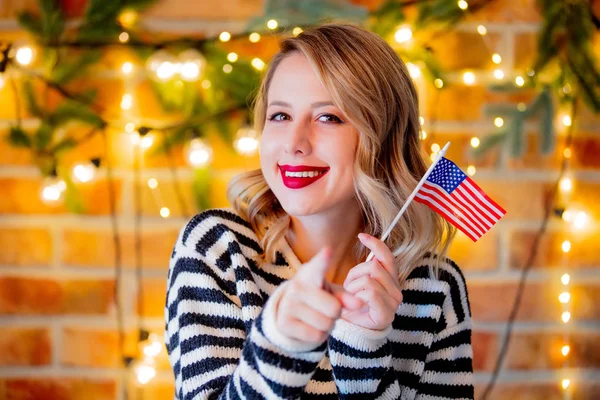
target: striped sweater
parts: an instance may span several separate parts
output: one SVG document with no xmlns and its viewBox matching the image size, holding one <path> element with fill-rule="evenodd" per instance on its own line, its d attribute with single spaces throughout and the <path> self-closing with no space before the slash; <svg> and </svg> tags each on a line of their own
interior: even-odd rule
<svg viewBox="0 0 600 400">
<path fill-rule="evenodd" d="M 439 278 L 431 278 L 426 257 L 402 285 L 403 300 L 390 327 L 383 331 L 370 330 L 339 319 L 327 341 L 316 347 L 288 338 L 279 332 L 274 321 L 276 308 L 284 287 L 301 265 L 285 238 L 278 243 L 276 263 L 259 265 L 250 258 L 263 251 L 249 223 L 229 208 L 206 210 L 195 216 L 181 231 L 173 250 L 169 269 L 165 315 L 165 342 L 175 377 L 176 399 L 337 399 L 473 399 L 473 385 L 470 307 L 464 278 L 456 264 L 447 259 L 442 265 Z"/>
</svg>

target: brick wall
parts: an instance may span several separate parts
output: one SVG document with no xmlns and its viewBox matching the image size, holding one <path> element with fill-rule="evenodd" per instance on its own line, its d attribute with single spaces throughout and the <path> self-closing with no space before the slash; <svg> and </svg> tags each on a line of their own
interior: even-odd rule
<svg viewBox="0 0 600 400">
<path fill-rule="evenodd" d="M 40 201 L 39 190 L 41 179 L 29 154 L 0 143 L 0 399 L 121 399 L 118 361 L 112 239 L 105 170 L 96 183 L 81 188 L 86 210 L 82 215 L 71 214 L 62 207 L 49 207 Z M 528 256 L 542 214 L 541 199 L 555 181 L 565 136 L 559 136 L 555 154 L 543 157 L 537 153 L 536 124 L 529 126 L 528 150 L 523 160 L 512 160 L 505 154 L 494 153 L 475 163 L 467 157 L 470 138 L 493 131 L 492 120 L 482 112 L 486 103 L 529 101 L 533 94 L 493 94 L 480 84 L 468 88 L 460 83 L 460 70 L 467 67 L 477 72 L 492 71 L 491 53 L 501 53 L 503 70 L 510 80 L 530 65 L 535 53 L 535 35 L 541 21 L 532 0 L 498 0 L 461 24 L 457 30 L 432 43 L 444 66 L 450 69 L 456 83 L 441 92 L 437 101 L 430 86 L 420 83 L 425 130 L 435 134 L 424 143 L 453 141 L 448 156 L 464 168 L 469 162 L 477 165 L 476 181 L 508 211 L 506 217 L 475 245 L 462 234 L 455 240 L 451 255 L 466 273 L 475 322 L 473 341 L 478 394 L 489 379 L 517 287 L 520 271 Z M 557 399 L 563 397 L 559 386 L 564 360 L 559 350 L 566 331 L 571 337 L 570 374 L 574 386 L 573 398 L 597 398 L 600 394 L 600 345 L 600 253 L 595 249 L 598 223 L 587 232 L 571 236 L 559 221 L 554 220 L 541 244 L 515 326 L 515 333 L 494 398 Z M 165 281 L 171 247 L 186 219 L 180 211 L 166 158 L 158 156 L 145 157 L 142 179 L 153 177 L 159 181 L 160 199 L 148 189 L 143 190 L 143 305 L 136 304 L 135 279 L 133 181 L 130 148 L 122 134 L 112 131 L 110 145 L 116 167 L 118 219 L 123 247 L 124 281 L 119 290 L 124 299 L 128 349 L 134 349 L 138 309 L 145 325 L 162 336 Z M 262 0 L 224 0 L 198 3 L 181 0 L 162 0 L 143 17 L 150 29 L 208 34 L 242 29 L 246 19 L 262 12 Z M 600 220 L 600 209 L 594 204 L 600 194 L 600 137 L 600 117 L 583 110 L 572 148 L 575 187 L 572 199 L 596 221 Z M 150 95 L 148 84 L 141 79 L 124 82 L 117 70 L 128 55 L 116 52 L 105 56 L 101 65 L 99 100 L 112 112 L 120 113 L 119 104 L 125 87 L 135 87 L 138 116 L 155 120 L 167 117 Z M 259 167 L 258 157 L 239 158 L 214 134 L 211 141 L 215 150 L 211 203 L 215 207 L 227 206 L 225 187 L 231 177 L 242 170 Z M 131 398 L 163 399 L 172 397 L 172 373 L 163 351 L 156 379 L 140 391 L 131 391 Z M 35 0 L 0 2 L 0 28 L 3 38 L 12 39 L 23 36 L 13 19 L 15 11 L 35 7 Z M 566 327 L 560 320 L 560 275 L 568 270 L 572 278 L 573 321 Z M 15 115 L 13 94 L 8 85 L 0 91 L 0 136 L 4 136 Z M 189 186 L 193 175 L 178 152 L 176 162 L 184 199 L 191 210 L 193 203 Z M 97 137 L 69 155 L 65 166 L 97 155 L 103 144 Z M 266 55 L 276 46 L 264 41 L 235 50 Z M 474 28 L 481 22 L 487 25 L 489 42 L 486 46 Z M 568 237 L 574 245 L 565 259 L 559 244 Z M 162 220 L 157 211 L 167 205 L 173 214 Z M 23 109 L 25 126 L 34 127 L 36 123 Z M 382 2 L 377 0 L 356 1 L 372 8 Z M 435 133 L 429 124 L 435 118 Z"/>
</svg>

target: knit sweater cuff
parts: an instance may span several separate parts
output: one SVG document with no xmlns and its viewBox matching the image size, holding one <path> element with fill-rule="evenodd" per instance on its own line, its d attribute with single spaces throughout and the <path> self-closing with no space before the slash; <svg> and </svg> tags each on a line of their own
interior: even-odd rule
<svg viewBox="0 0 600 400">
<path fill-rule="evenodd" d="M 356 349 L 364 351 L 374 351 L 382 345 L 386 341 L 389 334 L 392 330 L 391 324 L 383 330 L 374 330 L 362 327 L 347 321 L 340 318 L 336 322 L 331 335 L 336 339 Z"/>
<path fill-rule="evenodd" d="M 320 345 L 316 345 L 313 343 L 309 343 L 291 338 L 282 333 L 277 326 L 276 321 L 277 310 L 285 288 L 289 284 L 289 280 L 280 285 L 271 295 L 267 301 L 262 311 L 263 327 L 263 335 L 274 345 L 288 352 L 304 352 L 316 350 Z"/>
</svg>

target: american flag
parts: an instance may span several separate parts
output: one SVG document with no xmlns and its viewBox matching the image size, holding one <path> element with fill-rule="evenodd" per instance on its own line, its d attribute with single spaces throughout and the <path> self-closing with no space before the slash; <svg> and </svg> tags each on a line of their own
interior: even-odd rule
<svg viewBox="0 0 600 400">
<path fill-rule="evenodd" d="M 475 242 L 490 229 L 505 215 L 506 211 L 489 197 L 481 188 L 451 161 L 442 156 L 415 196 L 415 200 L 428 206 L 464 233 Z"/>
</svg>

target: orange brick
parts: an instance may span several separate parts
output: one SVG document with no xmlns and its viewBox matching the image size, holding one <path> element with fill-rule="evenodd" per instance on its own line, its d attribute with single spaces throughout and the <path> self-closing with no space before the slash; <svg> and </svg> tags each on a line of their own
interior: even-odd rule
<svg viewBox="0 0 600 400">
<path fill-rule="evenodd" d="M 486 98 L 486 93 L 487 89 L 481 86 L 468 86 L 457 84 L 451 86 L 449 85 L 436 93 L 432 89 L 428 91 L 427 102 L 422 113 L 428 120 L 453 120 L 464 121 L 477 120 L 482 117 L 482 104 Z"/>
<path fill-rule="evenodd" d="M 156 217 L 160 216 L 160 211 L 163 206 L 169 208 L 171 216 L 184 216 L 184 209 L 187 213 L 186 218 L 191 218 L 196 212 L 196 203 L 192 189 L 192 182 L 182 179 L 178 179 L 176 184 L 171 181 L 161 180 L 158 181 L 158 187 L 154 190 L 149 188 L 146 181 L 141 181 L 142 189 L 141 194 L 142 208 L 144 215 L 152 216 Z M 178 197 L 176 187 L 181 195 L 181 199 Z"/>
<path fill-rule="evenodd" d="M 0 130 L 0 165 L 33 165 L 32 154 L 28 149 L 14 147 L 7 141 L 8 130 Z"/>
<path fill-rule="evenodd" d="M 532 181 L 497 181 L 478 179 L 477 184 L 498 204 L 506 210 L 506 214 L 502 220 L 532 219 L 541 219 L 543 215 L 542 204 L 542 200 L 549 189 L 551 184 Z M 527 197 L 527 201 L 522 200 Z"/>
<path fill-rule="evenodd" d="M 0 253 L 0 264 L 11 265 L 47 265 L 51 262 L 52 250 L 52 240 L 50 234 L 47 230 L 43 229 L 11 228 L 0 228 L 0 247 L 2 250 Z"/>
<path fill-rule="evenodd" d="M 478 321 L 506 321 L 510 313 L 516 294 L 518 283 L 479 283 L 469 282 L 469 295 L 473 318 Z M 516 320 L 521 321 L 549 321 L 560 322 L 560 316 L 562 312 L 561 305 L 558 300 L 558 294 L 564 289 L 557 278 L 557 282 L 545 283 L 527 283 Z M 600 285 L 574 285 L 570 291 L 572 295 L 571 300 L 572 309 L 577 310 L 572 317 L 578 320 L 590 320 L 597 319 L 600 315 L 600 311 L 596 306 L 600 300 Z"/>
<path fill-rule="evenodd" d="M 159 400 L 170 399 L 174 398 L 175 391 L 174 388 L 174 383 L 165 383 L 152 381 L 147 384 L 136 390 L 135 391 L 131 385 L 129 393 L 131 393 L 130 400 Z"/>
<path fill-rule="evenodd" d="M 472 336 L 473 360 L 473 367 L 475 371 L 489 371 L 493 370 L 495 359 L 497 355 L 498 341 L 497 334 L 486 332 L 473 331 Z"/>
<path fill-rule="evenodd" d="M 529 68 L 533 67 L 536 60 L 538 51 L 537 34 L 533 33 L 522 33 L 515 35 L 514 43 L 515 47 L 515 69 L 525 71 Z"/>
<path fill-rule="evenodd" d="M 497 232 L 492 229 L 489 231 L 476 242 L 474 242 L 461 232 L 459 231 L 452 243 L 449 251 L 449 255 L 459 266 L 462 270 L 489 270 L 497 268 L 498 264 L 498 237 Z"/>
<path fill-rule="evenodd" d="M 58 281 L 47 279 L 39 279 L 15 277 L 0 278 L 0 314 L 83 314 L 87 315 L 98 314 L 106 314 L 113 301 L 114 282 L 106 280 L 82 280 Z"/>
<path fill-rule="evenodd" d="M 121 351 L 119 348 L 119 339 L 118 334 L 115 330 L 93 329 L 82 327 L 68 327 L 63 330 L 63 352 L 61 356 L 61 363 L 68 366 L 83 367 L 118 367 L 121 362 Z M 125 333 L 124 342 L 124 352 L 126 356 L 141 357 L 143 350 L 142 345 L 138 343 L 139 337 L 137 330 L 131 330 Z M 166 350 L 163 346 L 160 353 L 155 359 L 155 364 L 157 369 L 166 371 L 170 370 L 170 366 Z M 164 344 L 163 331 L 156 331 L 152 333 L 155 334 L 160 342 Z"/>
<path fill-rule="evenodd" d="M 85 266 L 97 266 L 114 267 L 114 243 L 111 231 L 101 232 L 95 232 L 67 229 L 63 235 L 63 252 L 62 261 L 64 265 Z M 178 234 L 178 230 L 166 230 L 155 233 L 142 233 L 141 241 L 142 247 L 142 266 L 150 268 L 161 268 L 166 270 L 169 264 L 170 256 Z M 122 262 L 125 267 L 135 267 L 135 242 L 133 232 L 120 232 Z"/>
<path fill-rule="evenodd" d="M 538 22 L 542 19 L 536 4 L 536 0 L 500 0 L 487 3 L 478 11 L 471 13 L 467 13 L 465 20 L 472 22 L 502 22 L 506 23 L 519 22 Z"/>
<path fill-rule="evenodd" d="M 116 382 L 111 379 L 91 379 L 66 377 L 48 378 L 39 378 L 32 377 L 28 378 L 5 378 L 0 381 L 0 398 L 14 400 L 37 400 L 41 399 L 48 400 L 113 400 L 117 397 Z"/>
<path fill-rule="evenodd" d="M 3 189 L 3 196 L 0 196 L 0 213 L 17 213 L 30 214 L 34 213 L 47 214 L 55 214 L 68 212 L 64 204 L 53 206 L 47 205 L 42 202 L 40 193 L 43 181 L 41 178 L 37 179 L 26 178 L 22 179 L 12 178 L 0 178 L 0 185 Z M 83 204 L 84 214 L 99 215 L 105 215 L 110 213 L 108 192 L 107 187 L 107 181 L 99 181 L 86 185 L 78 185 L 79 197 Z M 114 184 L 116 193 L 117 209 L 118 212 L 120 205 L 119 197 L 121 189 L 121 182 L 115 179 Z"/>
<path fill-rule="evenodd" d="M 586 232 L 573 235 L 573 234 L 557 232 L 547 232 L 540 240 L 539 247 L 533 265 L 535 267 L 562 268 L 592 268 L 600 265 L 600 255 L 597 248 L 597 233 L 591 232 Z M 533 245 L 536 233 L 532 231 L 516 231 L 512 233 L 510 240 L 510 263 L 512 267 L 520 269 L 525 266 Z M 571 249 L 569 253 L 565 255 L 562 250 L 562 244 L 565 239 L 571 241 Z"/>
<path fill-rule="evenodd" d="M 138 302 L 137 311 L 139 315 L 151 317 L 163 317 L 166 297 L 166 279 L 145 279 L 143 284 L 141 304 Z"/>
<path fill-rule="evenodd" d="M 495 387 L 488 399 L 493 400 L 515 399 L 518 400 L 563 400 L 565 397 L 580 400 L 592 400 L 597 399 L 600 395 L 600 385 L 594 382 L 589 382 L 575 380 L 574 384 L 572 384 L 568 395 L 566 395 L 560 386 L 560 380 L 557 378 L 555 383 L 541 383 L 533 382 L 507 383 L 499 382 Z M 475 386 L 475 399 L 480 399 L 486 385 L 480 384 Z"/>
<path fill-rule="evenodd" d="M 512 335 L 510 346 L 504 364 L 506 369 L 560 369 L 567 359 L 571 368 L 597 368 L 600 364 L 600 335 L 594 333 L 574 332 L 566 338 L 563 333 L 537 333 L 516 333 Z M 570 344 L 570 351 L 566 359 L 561 352 L 563 344 Z"/>
<path fill-rule="evenodd" d="M 225 0 L 221 2 L 207 2 L 201 7 L 190 7 L 190 3 L 185 0 L 160 0 L 143 14 L 145 15 L 163 18 L 186 18 L 229 19 L 247 19 L 263 13 L 263 0 Z"/>
<path fill-rule="evenodd" d="M 0 365 L 5 366 L 28 365 L 47 365 L 51 363 L 51 356 L 52 352 L 48 328 L 14 328 L 0 328 Z"/>
</svg>

